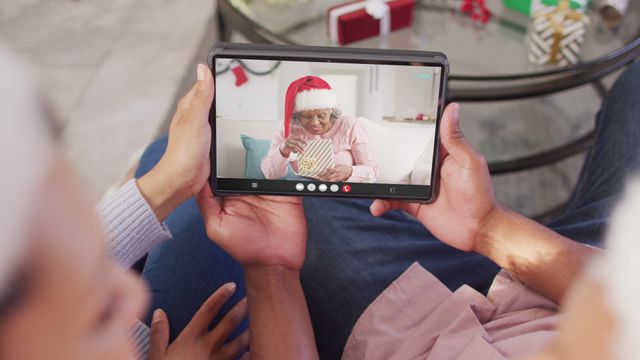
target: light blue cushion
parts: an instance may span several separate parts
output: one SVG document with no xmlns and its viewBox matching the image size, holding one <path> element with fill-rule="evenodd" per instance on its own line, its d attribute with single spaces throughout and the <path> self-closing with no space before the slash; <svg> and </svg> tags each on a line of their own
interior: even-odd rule
<svg viewBox="0 0 640 360">
<path fill-rule="evenodd" d="M 246 150 L 245 163 L 245 168 L 244 177 L 250 179 L 266 179 L 261 169 L 261 161 L 267 153 L 269 149 L 271 141 L 269 140 L 257 139 L 243 134 L 240 136 L 243 146 Z"/>
<path fill-rule="evenodd" d="M 266 179 L 261 169 L 261 164 L 262 160 L 268 152 L 271 144 L 271 140 L 258 139 L 243 134 L 240 136 L 243 146 L 246 150 L 245 161 L 245 168 L 244 177 L 248 179 Z M 290 166 L 288 167 L 288 176 L 293 176 L 294 174 Z"/>
</svg>

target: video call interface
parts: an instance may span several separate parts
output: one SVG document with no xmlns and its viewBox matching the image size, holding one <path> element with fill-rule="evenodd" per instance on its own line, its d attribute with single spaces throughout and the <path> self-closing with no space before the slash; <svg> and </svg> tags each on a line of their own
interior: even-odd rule
<svg viewBox="0 0 640 360">
<path fill-rule="evenodd" d="M 218 191 L 334 196 L 368 196 L 424 199 L 430 197 L 435 148 L 436 122 L 441 91 L 441 67 L 437 66 L 242 59 L 217 57 L 215 61 L 215 153 L 216 187 Z"/>
</svg>

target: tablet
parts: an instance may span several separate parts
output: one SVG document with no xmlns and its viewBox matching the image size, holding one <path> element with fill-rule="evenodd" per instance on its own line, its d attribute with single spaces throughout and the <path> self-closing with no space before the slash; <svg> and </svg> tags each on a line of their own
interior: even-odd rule
<svg viewBox="0 0 640 360">
<path fill-rule="evenodd" d="M 252 194 L 340 197 L 388 198 L 424 202 L 433 201 L 437 193 L 438 159 L 438 130 L 444 103 L 449 66 L 445 54 L 432 52 L 351 48 L 219 43 L 213 47 L 209 57 L 209 65 L 215 78 L 215 94 L 210 114 L 212 136 L 210 185 L 217 195 Z"/>
</svg>

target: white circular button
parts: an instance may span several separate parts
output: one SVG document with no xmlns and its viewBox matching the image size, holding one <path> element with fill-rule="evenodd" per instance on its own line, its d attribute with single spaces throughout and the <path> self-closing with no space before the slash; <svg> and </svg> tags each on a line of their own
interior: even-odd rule
<svg viewBox="0 0 640 360">
<path fill-rule="evenodd" d="M 318 187 L 319 191 L 323 192 L 327 191 L 327 187 L 328 188 L 326 184 L 320 184 Z"/>
<path fill-rule="evenodd" d="M 296 190 L 301 191 L 303 191 L 305 187 L 304 184 L 300 183 L 297 183 L 296 186 Z"/>
<path fill-rule="evenodd" d="M 312 183 L 309 183 L 307 186 L 307 190 L 310 191 L 315 191 L 316 189 L 316 185 Z"/>
<path fill-rule="evenodd" d="M 333 192 L 337 192 L 339 190 L 339 186 L 335 184 L 334 184 L 330 186 L 330 190 Z"/>
</svg>

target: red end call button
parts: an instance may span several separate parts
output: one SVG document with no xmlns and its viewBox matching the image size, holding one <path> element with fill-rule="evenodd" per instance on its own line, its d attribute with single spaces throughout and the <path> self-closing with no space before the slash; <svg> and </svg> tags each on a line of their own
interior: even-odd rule
<svg viewBox="0 0 640 360">
<path fill-rule="evenodd" d="M 342 192 L 347 193 L 349 193 L 351 190 L 351 186 L 348 184 L 343 184 L 341 188 Z"/>
</svg>

